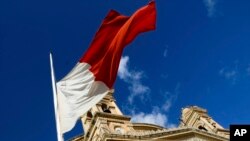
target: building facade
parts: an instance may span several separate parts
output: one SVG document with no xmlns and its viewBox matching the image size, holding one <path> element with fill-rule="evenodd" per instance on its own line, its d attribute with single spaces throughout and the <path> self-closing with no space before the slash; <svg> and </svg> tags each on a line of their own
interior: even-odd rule
<svg viewBox="0 0 250 141">
<path fill-rule="evenodd" d="M 182 109 L 181 121 L 179 127 L 169 129 L 156 125 L 144 123 L 131 123 L 131 117 L 123 115 L 119 108 L 116 104 L 113 95 L 114 91 L 110 91 L 110 93 L 105 97 L 97 104 L 93 107 L 85 114 L 81 118 L 85 134 L 76 136 L 69 141 L 229 141 L 229 131 L 225 129 L 215 121 L 208 115 L 207 110 L 201 108 L 196 106 L 192 106 L 188 107 Z"/>
</svg>

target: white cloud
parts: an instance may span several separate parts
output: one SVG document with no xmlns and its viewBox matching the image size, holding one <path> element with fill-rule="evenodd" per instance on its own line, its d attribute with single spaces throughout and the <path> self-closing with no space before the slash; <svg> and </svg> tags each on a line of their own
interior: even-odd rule
<svg viewBox="0 0 250 141">
<path fill-rule="evenodd" d="M 171 107 L 173 103 L 177 98 L 180 92 L 180 83 L 177 83 L 176 87 L 175 88 L 173 93 L 166 91 L 163 96 L 164 96 L 165 102 L 160 106 L 154 106 L 152 112 L 148 113 L 141 112 L 137 114 L 133 114 L 136 112 L 133 110 L 131 111 L 132 115 L 132 122 L 147 123 L 155 124 L 158 125 L 169 128 L 173 128 L 177 127 L 177 125 L 169 122 L 168 117 L 166 114 L 169 110 Z"/>
<path fill-rule="evenodd" d="M 128 88 L 130 92 L 130 94 L 128 98 L 129 103 L 132 104 L 135 97 L 138 96 L 143 100 L 145 99 L 145 94 L 148 94 L 150 92 L 150 88 L 147 86 L 143 84 L 142 84 L 141 80 L 143 77 L 143 71 L 140 71 L 130 70 L 128 66 L 129 61 L 129 57 L 127 56 L 125 56 L 121 58 L 119 67 L 118 72 L 118 77 L 125 82 L 129 84 L 129 86 Z"/>
<path fill-rule="evenodd" d="M 132 104 L 133 102 L 134 97 L 139 95 L 142 101 L 143 99 L 144 101 L 144 95 L 142 94 L 145 94 L 149 92 L 150 92 L 150 91 L 149 87 L 146 86 L 140 83 L 142 82 L 138 81 L 134 81 L 136 82 L 132 82 L 130 85 L 132 86 L 129 86 L 129 89 L 131 93 L 128 98 L 129 103 Z"/>
<path fill-rule="evenodd" d="M 167 99 L 165 103 L 163 104 L 162 109 L 165 111 L 169 111 L 170 107 L 171 108 L 173 100 L 172 102 L 172 99 Z"/>
<path fill-rule="evenodd" d="M 129 59 L 129 58 L 130 57 L 126 56 L 121 58 L 119 67 L 118 72 L 118 77 L 123 80 L 125 80 L 129 77 L 131 77 L 131 75 L 128 71 L 128 66 L 127 66 Z"/>
<path fill-rule="evenodd" d="M 164 103 L 161 108 L 163 110 L 166 112 L 168 112 L 171 107 L 173 103 L 174 102 L 175 102 L 180 92 L 180 83 L 177 83 L 177 85 L 175 87 L 174 93 L 172 93 L 168 91 L 167 90 L 164 94 L 164 98 L 166 99 Z"/>
<path fill-rule="evenodd" d="M 161 109 L 166 112 L 168 112 L 172 105 L 174 98 L 174 96 L 172 95 L 173 94 L 168 91 L 166 91 L 163 96 L 164 96 L 165 101 L 162 105 Z"/>
<path fill-rule="evenodd" d="M 130 113 L 132 117 L 131 121 L 134 122 L 145 123 L 149 123 L 159 125 L 165 127 L 172 128 L 177 127 L 177 125 L 169 122 L 168 120 L 168 116 L 166 114 L 169 110 L 176 99 L 179 93 L 180 85 L 178 82 L 173 92 L 166 91 L 163 96 L 164 102 L 160 105 L 162 106 L 154 106 L 152 111 L 148 113 L 144 112 L 140 112 L 136 114 L 135 115 L 135 110 L 137 109 L 133 103 L 135 97 L 139 97 L 141 100 L 145 100 L 145 96 L 150 93 L 150 88 L 142 83 L 141 80 L 142 80 L 144 76 L 144 72 L 142 71 L 131 70 L 129 67 L 129 57 L 124 55 L 121 59 L 120 64 L 118 71 L 118 77 L 125 82 L 129 84 L 128 88 L 130 92 L 130 94 L 128 98 L 129 105 L 126 105 L 125 109 Z"/>
<path fill-rule="evenodd" d="M 142 123 L 146 123 L 155 124 L 160 126 L 167 127 L 168 125 L 172 127 L 177 127 L 173 124 L 168 124 L 168 118 L 165 114 L 161 113 L 159 109 L 158 108 L 154 108 L 152 112 L 147 114 L 142 112 L 141 112 L 137 114 L 133 114 L 132 117 L 131 121 L 133 122 Z"/>
<path fill-rule="evenodd" d="M 133 115 L 132 122 L 143 123 L 147 123 L 159 125 L 165 127 L 166 121 L 167 123 L 167 119 L 166 115 L 165 115 L 161 113 L 153 113 L 147 114 L 140 112 L 142 113 L 136 114 L 138 115 Z"/>
<path fill-rule="evenodd" d="M 203 0 L 204 3 L 207 9 L 208 15 L 208 17 L 213 17 L 215 15 L 216 9 L 215 10 L 216 4 L 216 0 Z"/>
<path fill-rule="evenodd" d="M 235 84 L 238 76 L 238 73 L 237 66 L 233 69 L 229 69 L 223 68 L 219 70 L 219 75 L 223 77 L 227 80 L 233 81 L 232 82 L 232 84 Z"/>
</svg>

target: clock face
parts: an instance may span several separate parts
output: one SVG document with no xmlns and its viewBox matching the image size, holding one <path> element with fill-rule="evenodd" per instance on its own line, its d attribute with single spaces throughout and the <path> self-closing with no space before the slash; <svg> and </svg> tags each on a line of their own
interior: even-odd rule
<svg viewBox="0 0 250 141">
<path fill-rule="evenodd" d="M 115 132 L 119 134 L 123 134 L 124 133 L 124 129 L 120 127 L 115 127 Z"/>
</svg>

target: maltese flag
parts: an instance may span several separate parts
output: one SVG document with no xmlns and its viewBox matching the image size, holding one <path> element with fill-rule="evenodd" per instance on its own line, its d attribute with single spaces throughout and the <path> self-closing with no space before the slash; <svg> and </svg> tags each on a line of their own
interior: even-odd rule
<svg viewBox="0 0 250 141">
<path fill-rule="evenodd" d="M 90 46 L 86 52 L 73 69 L 63 79 L 56 83 L 57 88 L 58 110 L 60 129 L 60 131 L 62 134 L 71 130 L 74 126 L 79 117 L 86 113 L 89 109 L 99 102 L 109 91 L 112 87 L 114 83 L 116 78 L 120 60 L 123 50 L 125 46 L 132 42 L 135 37 L 140 33 L 148 31 L 155 29 L 156 19 L 156 15 L 155 2 L 153 1 L 147 5 L 139 9 L 130 17 L 122 15 L 117 12 L 113 10 L 110 11 L 103 21 Z"/>
</svg>

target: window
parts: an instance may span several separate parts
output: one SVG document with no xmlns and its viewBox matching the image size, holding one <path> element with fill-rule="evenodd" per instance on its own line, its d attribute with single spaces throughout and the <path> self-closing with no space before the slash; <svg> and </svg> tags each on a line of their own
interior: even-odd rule
<svg viewBox="0 0 250 141">
<path fill-rule="evenodd" d="M 87 113 L 87 119 L 92 119 L 93 116 L 91 112 L 89 110 Z"/>
<path fill-rule="evenodd" d="M 201 126 L 200 126 L 197 128 L 204 131 L 208 131 L 207 130 L 205 127 Z"/>
<path fill-rule="evenodd" d="M 110 113 L 111 113 L 111 112 L 106 104 L 102 104 L 102 107 L 101 105 L 103 112 Z"/>
</svg>

